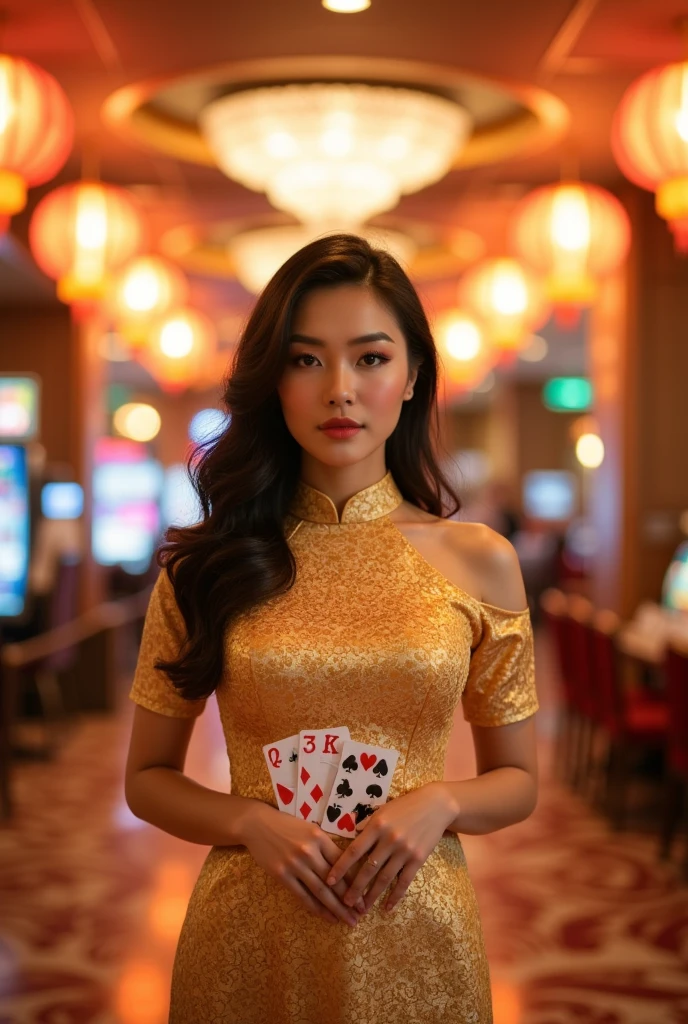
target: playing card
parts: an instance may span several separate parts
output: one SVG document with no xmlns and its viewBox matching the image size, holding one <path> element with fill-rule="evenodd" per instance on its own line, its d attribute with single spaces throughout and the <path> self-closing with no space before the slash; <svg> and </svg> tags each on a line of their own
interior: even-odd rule
<svg viewBox="0 0 688 1024">
<path fill-rule="evenodd" d="M 334 834 L 355 837 L 357 823 L 362 821 L 386 802 L 395 768 L 400 754 L 397 750 L 347 740 L 343 745 L 340 764 L 331 790 L 328 796 L 326 810 L 321 823 L 323 829 Z"/>
<path fill-rule="evenodd" d="M 267 744 L 262 748 L 270 775 L 279 810 L 295 816 L 296 801 L 298 754 L 298 746 L 299 736 L 296 734 L 271 744 Z"/>
<path fill-rule="evenodd" d="M 302 730 L 299 734 L 298 759 L 298 780 L 296 802 L 296 816 L 320 824 L 325 810 L 326 798 L 330 791 L 340 762 L 343 743 L 351 738 L 347 726 L 316 730 Z"/>
</svg>

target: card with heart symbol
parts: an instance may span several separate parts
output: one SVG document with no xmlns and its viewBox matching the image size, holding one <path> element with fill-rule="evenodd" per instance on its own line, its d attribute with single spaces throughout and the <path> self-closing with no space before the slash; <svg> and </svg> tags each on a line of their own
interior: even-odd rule
<svg viewBox="0 0 688 1024">
<path fill-rule="evenodd" d="M 321 826 L 326 831 L 334 834 L 355 837 L 357 824 L 373 813 L 376 808 L 386 802 L 400 752 L 390 748 L 379 747 L 354 741 L 347 741 L 343 743 L 340 764 L 327 803 Z"/>
<path fill-rule="evenodd" d="M 263 746 L 263 751 L 272 783 L 279 810 L 292 815 L 296 814 L 296 802 L 299 734 L 295 734 L 274 743 Z"/>
</svg>

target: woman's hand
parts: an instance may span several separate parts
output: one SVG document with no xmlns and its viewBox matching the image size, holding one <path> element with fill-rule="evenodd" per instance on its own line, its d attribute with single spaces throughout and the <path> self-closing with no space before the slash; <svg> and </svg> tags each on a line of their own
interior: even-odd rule
<svg viewBox="0 0 688 1024">
<path fill-rule="evenodd" d="M 340 919 L 354 926 L 360 918 L 364 906 L 361 900 L 359 910 L 343 905 L 341 898 L 354 877 L 353 871 L 348 878 L 340 870 L 338 883 L 332 887 L 325 884 L 325 878 L 340 856 L 341 850 L 318 824 L 309 823 L 279 811 L 270 805 L 263 802 L 253 811 L 242 832 L 242 841 L 256 862 L 270 874 L 280 880 L 315 915 L 335 923 Z"/>
<path fill-rule="evenodd" d="M 405 894 L 416 873 L 436 847 L 449 823 L 457 817 L 458 809 L 448 797 L 442 783 L 430 783 L 384 804 L 363 822 L 360 833 L 340 856 L 326 880 L 335 888 L 346 878 L 354 865 L 365 856 L 353 883 L 344 896 L 345 905 L 353 905 L 360 899 L 366 887 L 371 885 L 364 899 L 365 913 L 395 877 L 399 877 L 384 909 L 390 911 Z M 369 862 L 368 857 L 376 861 L 375 866 Z"/>
</svg>

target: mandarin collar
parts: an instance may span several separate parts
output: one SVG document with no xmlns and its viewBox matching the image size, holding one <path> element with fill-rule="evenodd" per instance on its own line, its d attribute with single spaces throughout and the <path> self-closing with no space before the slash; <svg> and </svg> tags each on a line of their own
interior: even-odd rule
<svg viewBox="0 0 688 1024">
<path fill-rule="evenodd" d="M 296 492 L 290 506 L 290 512 L 298 518 L 312 522 L 328 524 L 362 523 L 380 518 L 390 513 L 402 503 L 403 497 L 392 477 L 390 470 L 381 480 L 358 492 L 348 499 L 339 518 L 335 504 L 329 496 L 305 483 L 299 479 Z"/>
</svg>

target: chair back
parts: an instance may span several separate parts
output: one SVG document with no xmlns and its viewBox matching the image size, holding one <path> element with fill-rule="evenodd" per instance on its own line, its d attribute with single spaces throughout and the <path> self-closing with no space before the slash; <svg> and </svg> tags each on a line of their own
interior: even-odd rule
<svg viewBox="0 0 688 1024">
<path fill-rule="evenodd" d="M 624 697 L 619 666 L 619 655 L 616 645 L 616 635 L 621 624 L 620 617 L 608 609 L 596 611 L 590 624 L 590 633 L 593 669 L 596 692 L 596 703 L 598 719 L 610 735 L 615 736 L 622 730 L 624 715 Z"/>
<path fill-rule="evenodd" d="M 664 666 L 668 712 L 668 748 L 667 755 L 669 765 L 673 771 L 683 777 L 688 779 L 688 645 L 675 643 L 668 644 Z"/>
<path fill-rule="evenodd" d="M 580 714 L 588 718 L 598 720 L 599 714 L 596 697 L 596 690 L 593 667 L 590 624 L 595 610 L 590 601 L 580 595 L 573 594 L 569 596 L 567 626 L 569 633 L 569 652 L 574 688 L 575 704 Z"/>
<path fill-rule="evenodd" d="M 570 645 L 571 645 L 568 615 L 568 599 L 566 594 L 557 588 L 548 588 L 540 596 L 540 610 L 545 627 L 553 643 L 559 675 L 562 683 L 564 700 L 569 707 L 576 707 L 575 688 L 571 667 Z"/>
</svg>

